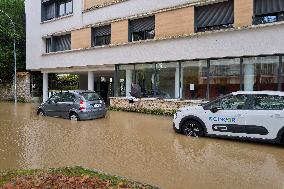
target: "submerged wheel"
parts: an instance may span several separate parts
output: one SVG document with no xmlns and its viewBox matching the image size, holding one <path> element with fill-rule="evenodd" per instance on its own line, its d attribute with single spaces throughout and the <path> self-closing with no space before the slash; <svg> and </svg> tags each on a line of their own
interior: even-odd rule
<svg viewBox="0 0 284 189">
<path fill-rule="evenodd" d="M 75 113 L 70 113 L 69 117 L 71 121 L 79 121 L 80 120 L 78 115 Z"/>
<path fill-rule="evenodd" d="M 182 126 L 182 133 L 187 136 L 194 137 L 200 137 L 204 136 L 204 132 L 202 126 L 198 121 L 192 120 L 188 120 L 184 122 Z"/>
<path fill-rule="evenodd" d="M 39 111 L 38 109 L 37 115 L 41 116 L 45 116 L 45 112 L 44 111 L 40 109 Z"/>
<path fill-rule="evenodd" d="M 282 135 L 280 143 L 284 148 L 284 133 L 283 136 Z"/>
</svg>

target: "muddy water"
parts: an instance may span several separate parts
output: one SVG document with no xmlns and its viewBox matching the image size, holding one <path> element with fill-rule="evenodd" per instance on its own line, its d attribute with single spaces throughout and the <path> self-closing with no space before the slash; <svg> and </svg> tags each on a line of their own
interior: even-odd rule
<svg viewBox="0 0 284 189">
<path fill-rule="evenodd" d="M 211 188 L 284 188 L 284 148 L 267 145 L 206 138 L 191 139 L 174 133 L 171 124 L 171 118 L 130 113 L 114 112 L 109 113 L 106 119 L 74 123 L 67 120 L 46 117 L 40 118 L 35 115 L 36 104 L 21 104 L 16 107 L 8 103 L 0 103 L 0 170 L 21 169 L 58 167 L 79 165 L 104 171 L 109 173 L 128 177 L 132 179 L 170 189 Z"/>
</svg>

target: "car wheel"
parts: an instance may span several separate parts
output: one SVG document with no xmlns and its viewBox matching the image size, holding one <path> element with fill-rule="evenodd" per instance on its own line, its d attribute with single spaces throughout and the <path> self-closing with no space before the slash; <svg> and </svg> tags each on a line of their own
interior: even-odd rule
<svg viewBox="0 0 284 189">
<path fill-rule="evenodd" d="M 185 121 L 182 126 L 182 133 L 187 136 L 194 137 L 199 137 L 204 136 L 204 132 L 202 126 L 198 121 L 192 120 L 187 120 L 189 121 Z"/>
<path fill-rule="evenodd" d="M 69 117 L 71 121 L 79 121 L 80 120 L 78 115 L 75 113 L 71 113 Z"/>
<path fill-rule="evenodd" d="M 284 148 L 284 133 L 281 139 L 280 143 Z"/>
<path fill-rule="evenodd" d="M 38 109 L 37 115 L 41 116 L 45 116 L 45 112 L 44 111 L 40 109 L 39 111 Z"/>
</svg>

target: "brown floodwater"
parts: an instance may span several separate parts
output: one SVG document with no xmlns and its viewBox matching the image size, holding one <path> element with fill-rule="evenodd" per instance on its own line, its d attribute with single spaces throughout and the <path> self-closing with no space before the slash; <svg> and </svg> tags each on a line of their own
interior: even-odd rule
<svg viewBox="0 0 284 189">
<path fill-rule="evenodd" d="M 133 113 L 117 112 L 109 112 L 106 119 L 81 122 L 74 122 L 58 118 L 40 117 L 36 116 L 36 104 L 20 104 L 16 107 L 9 103 L 0 103 L 0 170 L 46 168 L 54 168 L 68 166 L 81 166 L 104 171 L 108 173 L 127 177 L 139 181 L 155 185 L 167 189 L 214 188 L 284 188 L 284 148 L 272 145 L 207 138 L 189 138 L 175 133 L 172 128 L 172 117 L 167 117 L 146 115 Z"/>
</svg>

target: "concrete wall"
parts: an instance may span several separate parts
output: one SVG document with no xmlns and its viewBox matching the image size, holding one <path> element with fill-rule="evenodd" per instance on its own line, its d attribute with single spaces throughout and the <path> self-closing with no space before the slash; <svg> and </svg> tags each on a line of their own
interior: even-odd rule
<svg viewBox="0 0 284 189">
<path fill-rule="evenodd" d="M 202 36 L 198 35 L 191 37 L 141 43 L 112 47 L 98 48 L 91 50 L 81 51 L 77 51 L 66 53 L 61 53 L 46 55 L 41 57 L 40 64 L 32 65 L 37 68 L 54 68 L 61 67 L 84 66 L 98 64 L 135 63 L 142 62 L 163 61 L 167 61 L 185 59 L 189 59 L 235 56 L 254 55 L 267 54 L 284 53 L 284 34 L 284 24 L 269 27 L 259 28 L 237 31 L 224 32 L 214 33 Z"/>
</svg>

